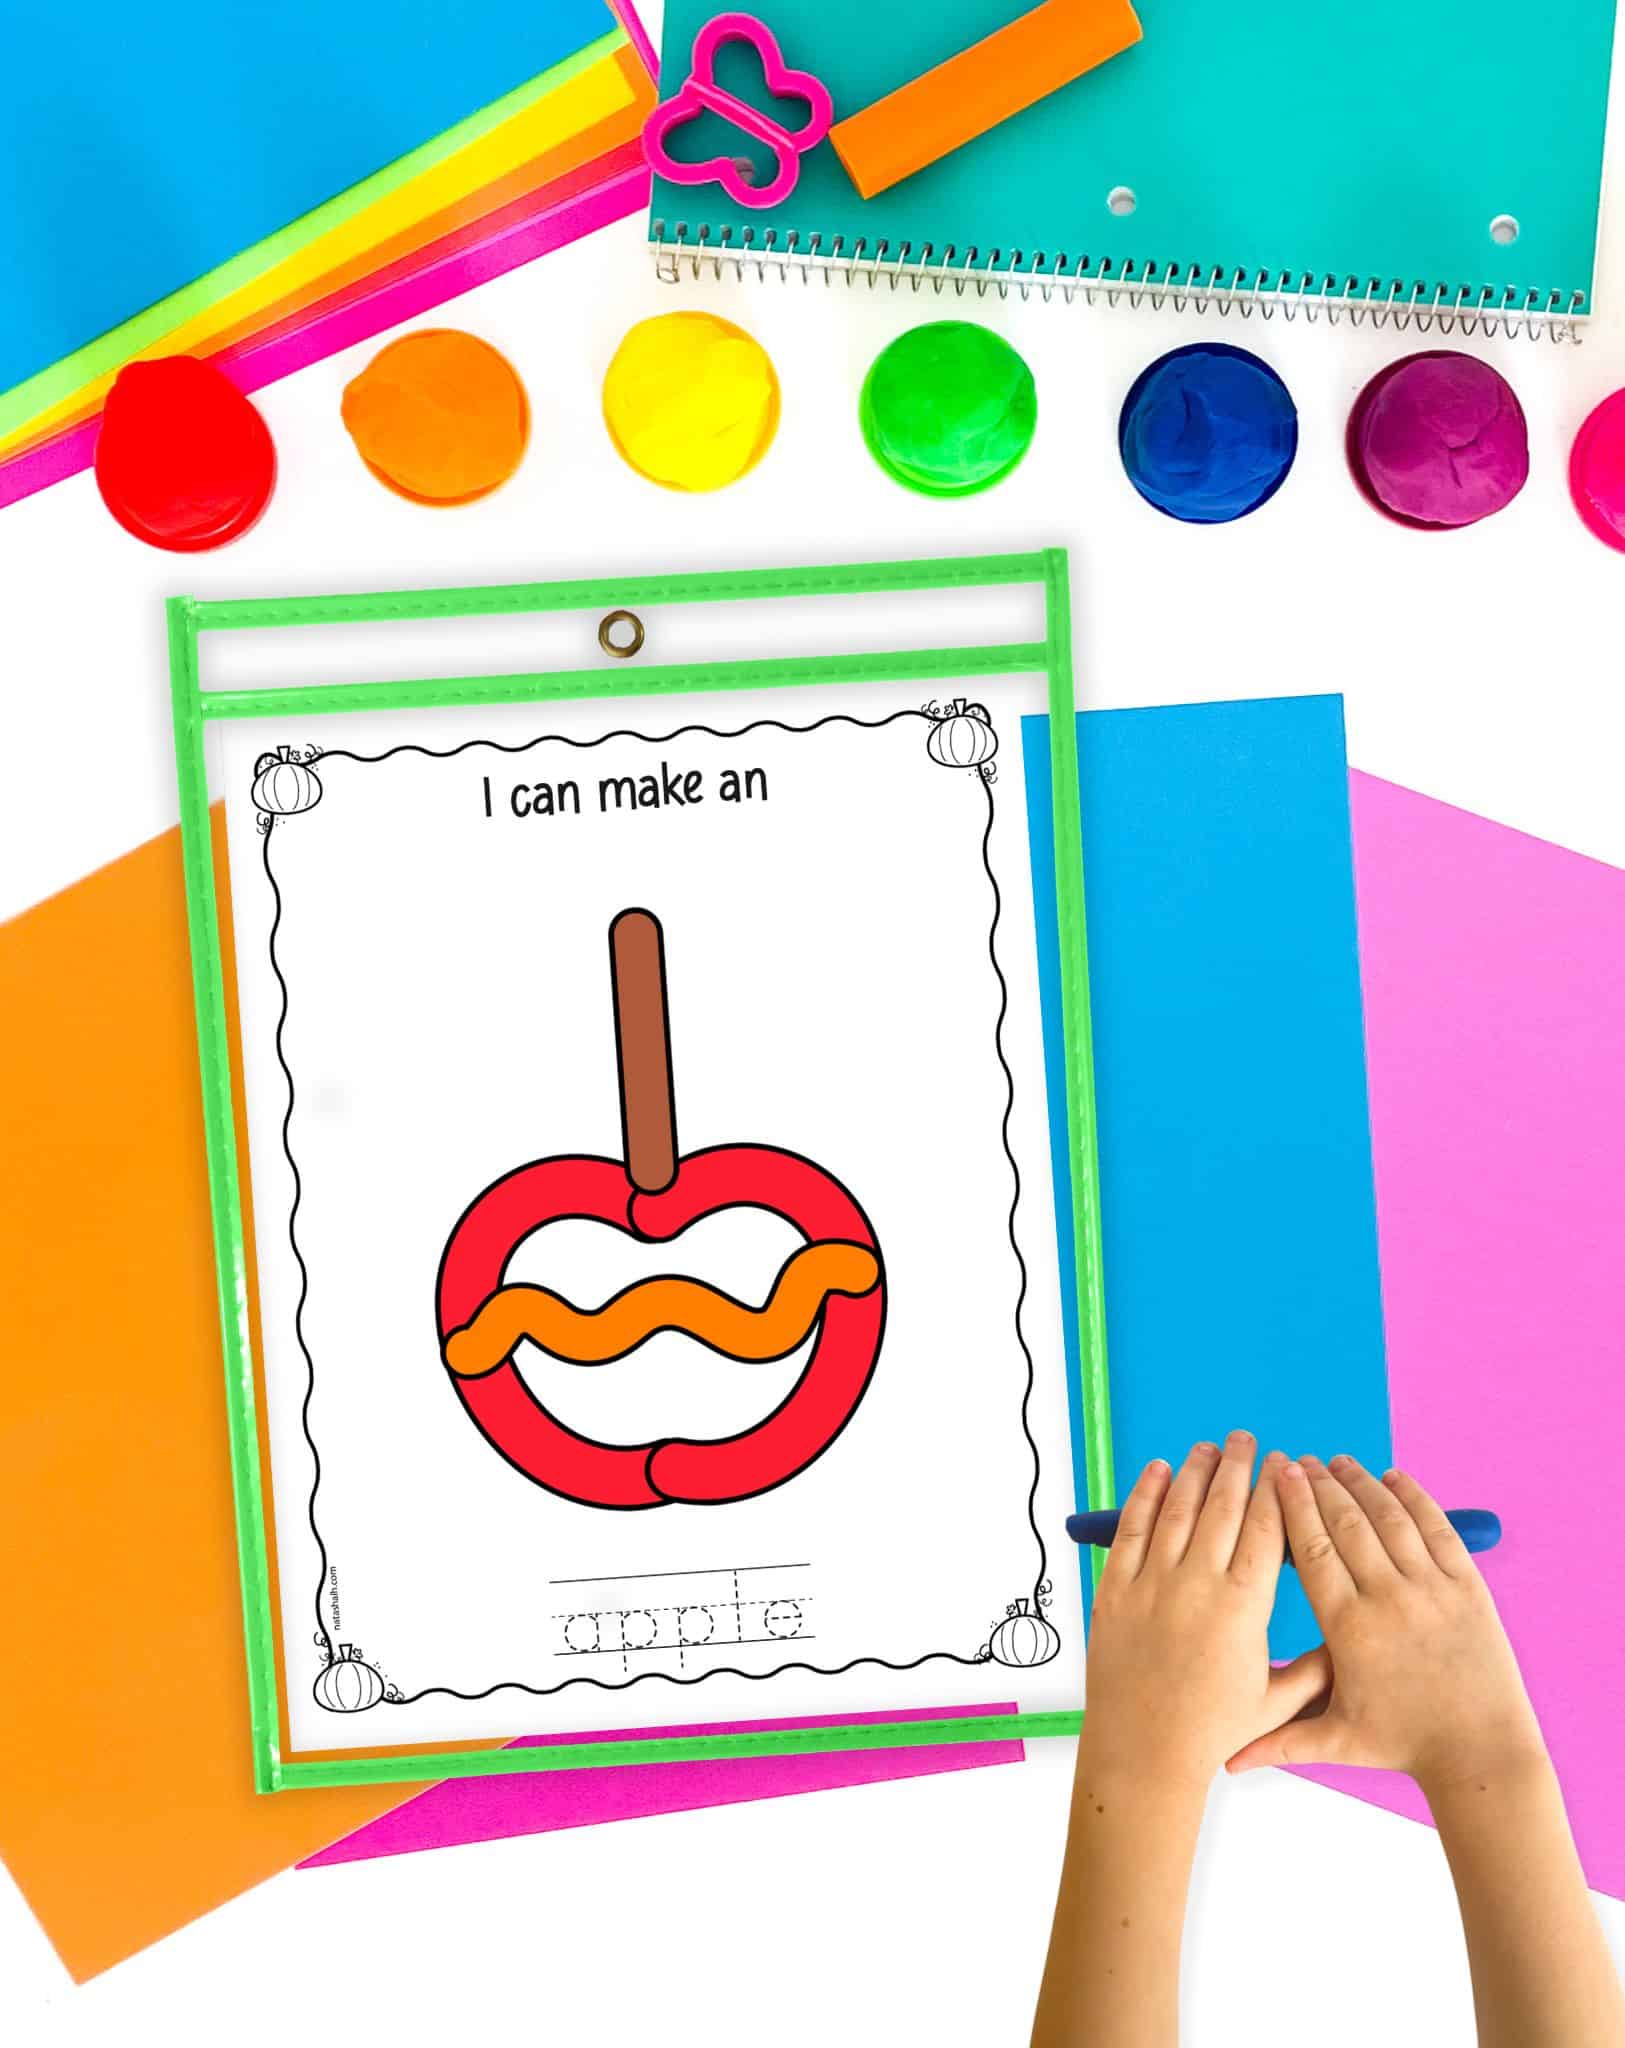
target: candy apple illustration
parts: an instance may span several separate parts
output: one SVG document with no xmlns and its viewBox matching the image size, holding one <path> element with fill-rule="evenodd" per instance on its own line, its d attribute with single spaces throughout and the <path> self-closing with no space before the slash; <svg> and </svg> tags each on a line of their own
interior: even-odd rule
<svg viewBox="0 0 1625 2048">
<path fill-rule="evenodd" d="M 886 1283 L 876 1234 L 855 1198 L 832 1174 L 799 1153 L 759 1144 L 728 1144 L 678 1153 L 662 927 L 650 911 L 633 908 L 614 918 L 609 935 L 624 1156 L 555 1156 L 532 1160 L 491 1183 L 465 1210 L 446 1244 L 437 1281 L 441 1357 L 466 1413 L 501 1456 L 540 1487 L 581 1504 L 624 1511 L 672 1504 L 719 1505 L 759 1495 L 789 1481 L 823 1455 L 851 1420 L 875 1372 L 886 1318 Z M 607 1368 L 659 1331 L 680 1331 L 726 1356 L 749 1361 L 781 1360 L 814 1339 L 794 1387 L 762 1421 L 725 1439 L 666 1438 L 639 1444 L 610 1444 L 582 1435 L 554 1417 L 520 1375 L 514 1353 L 525 1339 L 582 1367 Z M 640 1281 L 595 1310 L 581 1310 L 550 1289 L 505 1282 L 510 1257 L 531 1233 L 558 1219 L 592 1219 L 648 1243 L 668 1243 L 699 1219 L 737 1205 L 765 1209 L 785 1219 L 803 1239 L 779 1270 L 765 1303 L 756 1308 L 680 1272 Z"/>
</svg>

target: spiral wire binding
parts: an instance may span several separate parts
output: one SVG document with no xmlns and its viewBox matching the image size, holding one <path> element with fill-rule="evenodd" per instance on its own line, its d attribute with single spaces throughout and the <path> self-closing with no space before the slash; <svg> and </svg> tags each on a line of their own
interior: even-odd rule
<svg viewBox="0 0 1625 2048">
<path fill-rule="evenodd" d="M 691 242 L 687 222 L 674 223 L 669 241 L 664 220 L 652 220 L 649 238 L 658 279 L 667 283 L 708 277 L 846 284 L 943 295 L 1074 301 L 1228 315 L 1336 324 L 1453 335 L 1582 342 L 1584 293 L 1551 291 L 1438 286 L 1284 271 L 1123 264 L 1033 253 L 902 244 L 894 256 L 888 243 L 834 238 L 826 251 L 822 236 L 789 231 L 699 227 Z"/>
</svg>

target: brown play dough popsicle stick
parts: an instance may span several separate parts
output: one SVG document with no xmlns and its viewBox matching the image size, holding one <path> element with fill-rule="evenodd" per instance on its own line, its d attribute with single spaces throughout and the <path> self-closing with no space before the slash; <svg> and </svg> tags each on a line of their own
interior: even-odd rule
<svg viewBox="0 0 1625 2048">
<path fill-rule="evenodd" d="M 637 1190 L 651 1195 L 665 1191 L 676 1177 L 677 1157 L 674 1102 L 662 927 L 649 911 L 635 908 L 619 913 L 609 930 L 624 1151 L 629 1177 Z"/>
</svg>

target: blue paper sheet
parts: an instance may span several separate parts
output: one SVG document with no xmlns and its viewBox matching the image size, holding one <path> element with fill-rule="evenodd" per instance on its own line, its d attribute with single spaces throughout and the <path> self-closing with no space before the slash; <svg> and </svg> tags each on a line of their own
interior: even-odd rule
<svg viewBox="0 0 1625 2048">
<path fill-rule="evenodd" d="M 1120 1491 L 1152 1455 L 1178 1460 L 1193 1441 L 1249 1426 L 1267 1447 L 1354 1454 L 1379 1471 L 1392 1461 L 1373 1186 L 1341 697 L 1331 696 L 1080 714 L 1079 747 L 1114 1446 Z M 1072 1242 L 1065 1162 L 1048 746 L 1043 719 L 1030 718 L 1024 747 L 1045 1022 L 1061 1245 Z M 1293 1572 L 1285 1572 L 1272 1630 L 1272 1653 L 1291 1657 L 1320 1639 Z M 1076 1381 L 1076 1296 L 1064 1302 Z M 1079 1500 L 1083 1501 L 1082 1420 L 1074 1408 Z"/>
<path fill-rule="evenodd" d="M 0 393 L 135 315 L 613 29 L 606 0 L 490 1 L 465 9 L 428 0 L 393 0 L 361 9 L 318 0 L 174 0 L 146 13 L 102 0 L 57 8 L 36 0 L 6 14 L 4 144 L 0 148 Z"/>
</svg>

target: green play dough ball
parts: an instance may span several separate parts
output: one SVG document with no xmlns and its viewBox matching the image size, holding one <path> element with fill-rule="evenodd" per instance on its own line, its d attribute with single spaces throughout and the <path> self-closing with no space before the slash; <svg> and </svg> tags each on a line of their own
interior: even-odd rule
<svg viewBox="0 0 1625 2048">
<path fill-rule="evenodd" d="M 917 326 L 894 339 L 872 363 L 860 398 L 860 423 L 866 443 L 880 466 L 902 485 L 931 496 L 956 497 L 984 490 L 1012 472 L 1026 453 L 1035 432 L 1037 408 L 1034 379 L 1021 355 L 994 331 L 972 322 L 944 321 Z"/>
</svg>

